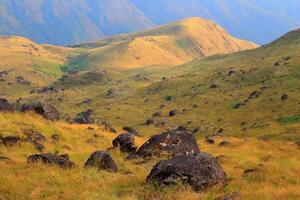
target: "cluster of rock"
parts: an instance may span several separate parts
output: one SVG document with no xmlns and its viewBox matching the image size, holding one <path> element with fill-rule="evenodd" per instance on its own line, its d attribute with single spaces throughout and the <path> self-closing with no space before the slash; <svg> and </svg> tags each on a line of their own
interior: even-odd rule
<svg viewBox="0 0 300 200">
<path fill-rule="evenodd" d="M 226 175 L 216 158 L 207 153 L 201 152 L 193 135 L 183 129 L 177 129 L 162 134 L 153 136 L 138 149 L 135 143 L 135 135 L 129 132 L 121 134 L 112 141 L 112 145 L 114 149 L 118 149 L 122 152 L 130 154 L 134 158 L 143 158 L 151 156 L 162 156 L 166 155 L 172 159 L 169 159 L 160 161 L 154 166 L 147 178 L 147 182 L 152 183 L 157 183 L 165 185 L 175 184 L 181 182 L 185 184 L 189 184 L 195 191 L 203 191 L 213 186 L 224 186 L 227 180 Z M 93 152 L 85 163 L 84 168 L 94 168 L 99 170 L 103 170 L 115 173 L 119 171 L 116 163 L 113 159 L 108 150 Z M 27 163 L 32 164 L 37 163 L 41 163 L 49 165 L 55 165 L 64 169 L 69 169 L 75 167 L 75 163 L 71 160 L 67 154 L 60 155 L 51 153 L 42 153 L 32 155 L 27 158 Z M 1 138 L 2 143 L 8 146 L 14 145 L 21 141 L 33 143 L 41 143 L 46 141 L 46 137 L 39 133 L 31 131 L 25 131 L 26 139 L 22 139 L 18 137 L 12 137 Z"/>
<path fill-rule="evenodd" d="M 147 178 L 147 182 L 153 182 L 166 185 L 174 184 L 181 182 L 188 184 L 196 191 L 203 191 L 210 187 L 218 185 L 223 186 L 226 184 L 226 175 L 216 158 L 207 153 L 201 152 L 195 138 L 187 129 L 181 128 L 159 134 L 152 137 L 139 148 L 135 144 L 135 137 L 140 135 L 133 127 L 124 127 L 123 129 L 126 133 L 121 134 L 112 141 L 112 145 L 114 149 L 118 149 L 122 152 L 130 154 L 129 158 L 143 158 L 157 156 L 167 156 L 172 158 L 160 161 L 154 166 Z M 27 158 L 27 163 L 42 163 L 52 165 L 56 165 L 64 169 L 74 168 L 75 163 L 70 160 L 68 154 L 58 155 L 50 153 L 41 153 L 32 155 Z M 90 155 L 85 164 L 85 168 L 95 168 L 112 172 L 118 172 L 118 168 L 116 163 L 111 156 L 108 151 L 96 151 Z M 31 131 L 25 132 L 26 139 L 24 140 L 18 137 L 9 136 L 1 139 L 1 142 L 6 146 L 10 146 L 22 141 L 32 143 L 38 151 L 43 152 L 44 147 L 42 143 L 47 140 L 42 134 Z M 35 102 L 22 106 L 22 111 L 33 111 L 41 115 L 50 120 L 59 120 L 59 113 L 52 105 L 41 102 Z M 95 121 L 91 119 L 92 110 L 88 110 L 78 114 L 74 121 L 80 124 L 85 124 L 94 123 Z M 0 110 L 7 111 L 12 111 L 13 107 L 4 99 L 0 99 Z M 108 123 L 107 129 L 112 129 Z M 158 112 L 154 117 L 160 115 Z"/>
</svg>

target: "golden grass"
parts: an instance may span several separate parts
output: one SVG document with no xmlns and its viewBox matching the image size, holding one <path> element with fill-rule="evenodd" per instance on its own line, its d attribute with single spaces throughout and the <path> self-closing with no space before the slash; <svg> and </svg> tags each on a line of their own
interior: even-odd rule
<svg viewBox="0 0 300 200">
<path fill-rule="evenodd" d="M 205 144 L 203 138 L 199 138 L 198 141 L 202 151 L 210 152 L 215 156 L 223 155 L 224 159 L 221 163 L 229 177 L 229 183 L 224 190 L 213 189 L 205 193 L 195 193 L 188 187 L 183 186 L 165 187 L 158 187 L 146 184 L 145 179 L 151 168 L 157 162 L 156 158 L 145 164 L 137 164 L 133 161 L 125 161 L 126 155 L 114 150 L 112 154 L 120 169 L 119 173 L 113 174 L 92 169 L 85 170 L 82 165 L 93 151 L 106 149 L 111 146 L 111 141 L 117 135 L 104 132 L 101 127 L 93 126 L 96 131 L 88 130 L 86 125 L 72 125 L 61 122 L 49 122 L 33 114 L 27 114 L 0 114 L 0 131 L 2 135 L 22 135 L 22 130 L 29 129 L 41 132 L 47 137 L 46 152 L 68 153 L 71 159 L 76 163 L 76 168 L 69 170 L 63 170 L 53 166 L 37 165 L 26 165 L 26 157 L 31 154 L 37 153 L 31 145 L 23 143 L 18 146 L 8 148 L 0 145 L 0 155 L 9 157 L 13 159 L 12 163 L 0 162 L 0 199 L 8 200 L 29 199 L 64 199 L 69 200 L 76 199 L 126 199 L 131 200 L 146 199 L 150 200 L 159 198 L 168 200 L 175 199 L 204 200 L 212 199 L 225 193 L 239 191 L 243 199 L 265 199 L 269 200 L 294 199 L 299 199 L 300 195 L 299 187 L 300 183 L 300 149 L 292 143 L 280 141 L 263 142 L 253 138 L 242 139 L 231 137 L 217 139 L 217 144 L 224 139 L 233 143 L 226 147 Z M 253 176 L 243 177 L 243 171 L 249 168 L 259 168 Z M 56 143 L 49 138 L 54 133 L 61 134 L 63 141 Z M 142 144 L 147 138 L 137 138 L 138 145 Z M 95 139 L 95 144 L 87 144 L 86 139 Z M 133 176 L 126 174 L 132 172 Z"/>
<path fill-rule="evenodd" d="M 108 38 L 98 42 L 80 45 L 83 47 L 94 47 L 90 50 L 88 50 L 85 56 L 79 56 L 73 63 L 75 68 L 86 68 L 101 67 L 117 69 L 129 69 L 153 66 L 174 66 L 183 64 L 191 61 L 195 59 L 201 58 L 216 54 L 224 54 L 258 47 L 253 43 L 237 39 L 231 36 L 222 28 L 211 21 L 198 18 L 190 18 L 182 21 L 140 32 L 126 35 L 120 35 Z"/>
</svg>

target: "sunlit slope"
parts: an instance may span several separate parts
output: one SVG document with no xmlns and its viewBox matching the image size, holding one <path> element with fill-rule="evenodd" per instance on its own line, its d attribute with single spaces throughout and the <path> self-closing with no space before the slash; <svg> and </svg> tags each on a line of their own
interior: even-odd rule
<svg viewBox="0 0 300 200">
<path fill-rule="evenodd" d="M 84 168 L 84 164 L 92 152 L 106 149 L 112 147 L 112 141 L 118 134 L 106 132 L 100 125 L 79 125 L 62 122 L 51 122 L 31 113 L 22 114 L 16 113 L 0 113 L 1 137 L 12 136 L 20 136 L 24 141 L 11 147 L 0 144 L 0 188 L 0 199 L 11 200 L 51 199 L 84 200 L 88 199 L 115 200 L 124 199 L 133 200 L 150 199 L 179 200 L 183 199 L 196 200 L 202 199 L 207 200 L 214 199 L 225 194 L 238 191 L 242 199 L 246 200 L 259 199 L 278 200 L 285 199 L 298 200 L 300 195 L 299 186 L 300 182 L 299 175 L 300 156 L 298 147 L 294 143 L 283 141 L 271 141 L 265 142 L 252 138 L 242 139 L 230 137 L 217 137 L 215 145 L 206 144 L 203 137 L 196 139 L 202 151 L 211 153 L 213 156 L 221 158 L 220 162 L 228 177 L 228 183 L 223 190 L 213 188 L 201 193 L 194 192 L 190 187 L 179 184 L 175 186 L 159 187 L 146 183 L 146 178 L 155 164 L 165 157 L 146 160 L 127 160 L 128 155 L 117 150 L 109 150 L 119 169 L 119 173 L 114 173 Z M 68 154 L 70 159 L 75 163 L 74 169 L 64 170 L 56 166 L 40 164 L 27 164 L 26 160 L 28 156 L 39 153 L 31 142 L 27 142 L 25 134 L 29 132 L 41 133 L 46 139 L 40 143 L 44 146 L 44 153 Z M 147 137 L 135 137 L 136 145 L 140 147 L 147 139 Z M 247 176 L 242 175 L 246 169 L 255 169 L 254 173 Z M 223 147 L 217 144 L 225 140 L 232 144 Z M 12 160 L 6 161 L 3 157 L 7 157 Z M 58 140 L 52 136 L 57 135 Z"/>
<path fill-rule="evenodd" d="M 90 108 L 95 110 L 93 117 L 110 122 L 116 126 L 126 126 L 130 125 L 140 130 L 142 135 L 151 135 L 163 130 L 183 125 L 187 126 L 191 129 L 199 128 L 198 135 L 206 135 L 213 134 L 222 128 L 223 134 L 246 137 L 250 136 L 271 139 L 283 139 L 295 141 L 300 139 L 299 131 L 300 113 L 299 107 L 300 91 L 300 31 L 294 31 L 284 36 L 275 42 L 257 49 L 220 56 L 213 56 L 184 65 L 173 67 L 156 67 L 135 69 L 119 73 L 113 73 L 108 70 L 98 76 L 96 71 L 81 72 L 76 75 L 70 75 L 66 80 L 57 82 L 55 86 L 66 90 L 58 94 L 34 95 L 29 99 L 46 99 L 55 105 L 68 117 L 74 118 L 77 113 Z M 154 112 L 161 112 L 161 117 L 154 118 L 154 125 L 145 125 L 146 120 L 151 119 Z M 168 112 L 177 109 L 177 116 L 169 117 Z M 87 99 L 93 100 L 88 104 L 80 104 Z M 172 96 L 171 100 L 166 100 L 167 96 Z M 235 109 L 238 104 L 244 104 L 239 107 Z"/>
<path fill-rule="evenodd" d="M 257 47 L 254 43 L 237 39 L 228 34 L 225 30 L 211 21 L 198 18 L 189 18 L 189 19 L 158 27 L 145 31 L 131 34 L 114 36 L 100 41 L 84 44 L 74 46 L 77 47 L 89 48 L 86 54 L 81 55 L 70 64 L 74 68 L 79 68 L 100 67 L 128 69 L 151 66 L 173 66 L 183 64 L 191 61 L 195 59 L 200 59 L 211 55 L 220 54 L 224 54 Z"/>
<path fill-rule="evenodd" d="M 0 72 L 6 73 L 5 77 L 1 77 L 1 95 L 6 96 L 14 95 L 16 97 L 21 95 L 26 90 L 36 86 L 47 85 L 54 81 L 62 75 L 62 71 L 61 69 L 67 59 L 67 55 L 75 50 L 69 48 L 46 45 L 39 45 L 25 38 L 12 36 L 13 37 L 0 37 Z M 20 77 L 25 84 L 17 83 L 17 77 Z"/>
</svg>

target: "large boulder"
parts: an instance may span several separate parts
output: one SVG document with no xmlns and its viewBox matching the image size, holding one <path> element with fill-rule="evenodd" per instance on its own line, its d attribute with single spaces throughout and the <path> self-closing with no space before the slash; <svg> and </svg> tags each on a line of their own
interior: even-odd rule
<svg viewBox="0 0 300 200">
<path fill-rule="evenodd" d="M 32 155 L 27 158 L 27 163 L 31 164 L 34 163 L 42 163 L 52 165 L 56 165 L 64 169 L 73 168 L 75 165 L 69 158 L 67 154 L 62 155 L 58 155 L 50 153 L 45 153 L 47 154 L 38 154 Z"/>
<path fill-rule="evenodd" d="M 99 170 L 104 170 L 112 172 L 117 172 L 118 170 L 116 163 L 114 161 L 110 155 L 110 154 L 105 151 L 97 151 L 93 153 L 92 153 L 89 159 L 86 161 L 85 166 L 86 168 L 90 168 L 94 167 L 98 169 Z"/>
<path fill-rule="evenodd" d="M 121 152 L 130 153 L 136 153 L 134 152 L 138 149 L 137 148 L 135 145 L 135 140 L 133 135 L 129 133 L 123 133 L 125 134 L 121 134 L 112 141 L 112 142 L 114 148 L 119 148 Z"/>
<path fill-rule="evenodd" d="M 209 188 L 216 185 L 220 186 L 224 186 L 226 183 L 226 175 L 224 171 L 216 159 L 211 155 L 207 153 L 198 153 L 200 154 L 188 155 L 183 155 L 175 157 L 169 160 L 160 161 L 155 165 L 150 173 L 147 178 L 147 182 L 153 183 L 157 183 L 166 185 L 175 184 L 181 181 L 182 182 L 191 186 L 196 192 L 203 191 Z"/>
<path fill-rule="evenodd" d="M 0 98 L 0 111 L 3 112 L 10 112 L 14 111 L 14 107 L 5 99 L 4 98 Z"/>
<path fill-rule="evenodd" d="M 42 101 L 37 101 L 30 104 L 24 104 L 21 109 L 24 112 L 28 111 L 32 111 L 36 112 L 36 113 L 41 115 L 45 118 L 49 120 L 56 121 L 54 120 L 59 120 L 60 115 L 56 108 L 53 106 L 47 103 L 41 102 Z"/>
<path fill-rule="evenodd" d="M 155 155 L 159 156 L 160 155 L 164 155 L 164 154 L 176 156 L 177 155 L 183 155 L 199 153 L 200 151 L 199 147 L 194 137 L 189 131 L 185 130 L 179 130 L 177 129 L 175 130 L 163 133 L 159 135 L 156 135 L 152 137 L 145 143 L 140 147 L 136 153 L 137 156 L 141 156 L 146 157 Z"/>
</svg>

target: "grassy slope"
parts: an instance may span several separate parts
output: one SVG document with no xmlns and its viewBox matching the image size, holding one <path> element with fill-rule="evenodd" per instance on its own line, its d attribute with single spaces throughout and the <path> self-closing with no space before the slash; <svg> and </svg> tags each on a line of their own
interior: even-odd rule
<svg viewBox="0 0 300 200">
<path fill-rule="evenodd" d="M 110 71 L 100 75 L 95 74 L 95 77 L 88 79 L 86 71 L 75 75 L 71 75 L 65 82 L 56 82 L 57 87 L 65 88 L 64 93 L 36 95 L 30 98 L 43 98 L 56 105 L 66 117 L 74 117 L 76 113 L 89 108 L 95 109 L 96 113 L 94 117 L 107 121 L 118 127 L 128 125 L 134 126 L 144 135 L 152 135 L 168 128 L 174 128 L 180 125 L 186 125 L 190 128 L 200 128 L 199 136 L 216 133 L 220 128 L 224 129 L 224 134 L 243 137 L 258 137 L 264 139 L 282 139 L 295 141 L 300 139 L 299 130 L 299 109 L 300 87 L 299 83 L 300 73 L 299 65 L 300 61 L 299 55 L 300 51 L 299 31 L 296 31 L 267 46 L 257 49 L 224 56 L 214 56 L 182 66 L 170 68 L 146 68 L 126 71 L 121 73 Z M 142 124 L 157 111 L 161 111 L 163 116 L 155 120 L 155 124 L 167 120 L 168 124 L 164 127 L 146 126 Z M 257 99 L 253 99 L 240 109 L 233 109 L 234 105 L 247 99 L 253 91 L 258 91 L 262 94 Z M 177 109 L 179 114 L 173 118 L 168 117 L 168 112 L 172 109 Z M 142 81 L 132 79 L 138 73 L 150 80 Z M 78 106 L 77 104 L 88 98 L 94 100 L 90 105 L 84 104 Z M 109 89 L 113 89 L 114 97 L 107 97 L 106 94 Z M 286 93 L 290 98 L 286 101 L 281 101 L 280 97 Z M 164 100 L 167 95 L 173 96 L 173 100 L 168 102 Z M 228 70 L 233 70 L 237 73 L 228 77 Z M 217 89 L 211 89 L 210 84 L 217 84 Z M 165 105 L 164 109 L 159 109 L 161 104 Z M 194 104 L 198 104 L 199 108 L 193 108 Z M 291 58 L 285 62 L 286 56 Z M 275 62 L 279 62 L 279 66 L 275 66 Z M 162 77 L 167 77 L 163 81 Z M 244 121 L 246 125 L 241 125 Z"/>
<path fill-rule="evenodd" d="M 244 140 L 230 137 L 222 138 L 231 142 L 232 146 L 222 147 L 203 143 L 203 139 L 199 137 L 198 142 L 202 150 L 211 153 L 215 156 L 222 155 L 227 156 L 222 164 L 229 178 L 229 184 L 225 187 L 224 191 L 213 189 L 204 194 L 196 194 L 189 188 L 182 186 L 166 188 L 159 188 L 145 183 L 145 179 L 152 167 L 157 161 L 154 159 L 145 164 L 137 164 L 133 161 L 125 161 L 126 155 L 113 150 L 112 154 L 120 169 L 118 175 L 105 172 L 98 172 L 93 169 L 86 170 L 82 167 L 92 151 L 105 149 L 111 146 L 111 141 L 116 135 L 107 133 L 97 126 L 93 126 L 95 130 L 87 130 L 88 126 L 82 125 L 72 125 L 61 122 L 52 122 L 46 121 L 38 116 L 29 113 L 25 115 L 21 114 L 6 114 L 0 113 L 1 136 L 12 135 L 24 136 L 22 131 L 30 129 L 43 133 L 47 138 L 45 152 L 68 153 L 76 165 L 75 169 L 69 170 L 62 170 L 56 167 L 40 165 L 26 165 L 26 157 L 37 152 L 31 144 L 23 143 L 15 147 L 5 147 L 0 145 L 0 156 L 7 156 L 13 159 L 13 163 L 0 161 L 0 198 L 8 200 L 31 199 L 64 199 L 68 200 L 77 199 L 126 199 L 130 200 L 141 199 L 190 199 L 212 199 L 222 194 L 237 191 L 241 193 L 243 199 L 264 199 L 268 200 L 291 199 L 298 199 L 300 195 L 298 188 L 300 183 L 299 173 L 300 157 L 298 148 L 289 142 L 275 141 L 264 142 L 249 138 Z M 244 169 L 259 167 L 259 169 L 252 177 L 242 177 Z M 55 133 L 59 134 L 63 139 L 59 142 L 54 142 L 50 136 Z M 147 138 L 136 138 L 138 146 L 142 144 Z M 93 144 L 87 143 L 88 138 L 94 140 Z M 216 142 L 223 141 L 220 137 Z M 127 174 L 132 171 L 133 176 Z M 23 184 L 26 182 L 31 184 Z"/>
<path fill-rule="evenodd" d="M 119 69 L 127 69 L 151 66 L 173 66 L 189 62 L 195 59 L 217 54 L 223 54 L 257 47 L 252 43 L 236 39 L 231 36 L 223 29 L 211 21 L 205 20 L 198 18 L 191 18 L 167 25 L 136 33 L 131 34 L 114 36 L 100 41 L 79 45 L 76 46 L 90 48 L 85 54 L 81 55 L 71 63 L 71 67 L 76 68 L 84 68 L 103 67 Z"/>
<path fill-rule="evenodd" d="M 43 86 L 48 84 L 56 80 L 62 75 L 61 67 L 63 66 L 67 59 L 66 55 L 67 55 L 74 51 L 73 49 L 61 47 L 45 45 L 40 45 L 33 42 L 25 38 L 11 36 L 13 37 L 0 37 L 0 71 L 8 71 L 8 75 L 5 80 L 0 82 L 1 92 L 1 96 L 6 96 L 15 99 L 24 95 L 34 88 Z M 14 78 L 18 76 L 23 76 L 25 80 L 28 80 L 32 82 L 30 86 L 18 84 Z"/>
</svg>

